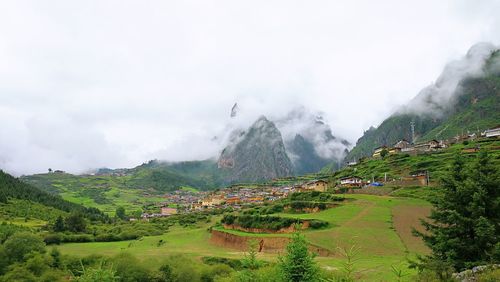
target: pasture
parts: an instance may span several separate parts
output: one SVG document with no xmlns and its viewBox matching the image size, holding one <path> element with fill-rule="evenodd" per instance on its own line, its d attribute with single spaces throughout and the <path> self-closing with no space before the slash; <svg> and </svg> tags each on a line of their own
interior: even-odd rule
<svg viewBox="0 0 500 282">
<path fill-rule="evenodd" d="M 359 251 L 356 264 L 358 278 L 380 281 L 393 280 L 394 276 L 391 272 L 391 266 L 396 266 L 411 274 L 412 270 L 407 269 L 407 259 L 428 252 L 420 239 L 411 236 L 411 229 L 415 227 L 419 228 L 419 218 L 429 214 L 430 206 L 427 202 L 418 199 L 383 196 L 361 195 L 348 195 L 348 200 L 338 207 L 311 214 L 293 214 L 281 213 L 276 215 L 307 219 L 320 219 L 330 222 L 330 227 L 326 229 L 303 231 L 307 239 L 311 244 L 333 251 L 334 255 L 327 257 L 317 257 L 318 262 L 326 269 L 339 269 L 345 260 L 338 248 L 348 248 L 355 246 Z M 184 228 L 176 226 L 163 235 L 145 237 L 139 240 L 116 242 L 88 243 L 74 243 L 64 244 L 58 247 L 62 253 L 80 256 L 93 254 L 112 255 L 122 252 L 129 252 L 144 260 L 150 261 L 151 265 L 155 266 L 155 261 L 167 255 L 179 253 L 198 258 L 205 256 L 218 256 L 232 258 L 240 258 L 244 255 L 241 251 L 215 246 L 209 243 L 210 234 L 207 229 L 215 223 L 215 218 L 212 222 L 200 224 L 195 227 Z M 244 236 L 269 237 L 274 235 L 268 234 L 253 234 L 237 231 L 227 231 L 237 235 Z M 264 253 L 259 253 L 260 258 L 269 261 L 276 261 L 278 254 Z M 278 236 L 289 236 L 286 234 Z"/>
</svg>

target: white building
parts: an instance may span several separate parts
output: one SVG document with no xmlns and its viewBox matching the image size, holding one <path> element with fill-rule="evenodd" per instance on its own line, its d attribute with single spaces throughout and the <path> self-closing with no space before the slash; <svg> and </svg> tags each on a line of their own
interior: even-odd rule
<svg viewBox="0 0 500 282">
<path fill-rule="evenodd" d="M 500 136 L 500 126 L 497 126 L 497 127 L 490 129 L 486 130 L 483 134 L 484 136 L 489 137 L 496 137 Z"/>
</svg>

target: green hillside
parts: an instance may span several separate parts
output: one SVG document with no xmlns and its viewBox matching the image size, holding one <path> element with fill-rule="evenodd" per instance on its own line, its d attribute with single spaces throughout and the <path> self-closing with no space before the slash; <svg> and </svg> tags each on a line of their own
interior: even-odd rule
<svg viewBox="0 0 500 282">
<path fill-rule="evenodd" d="M 465 153 L 464 149 L 480 148 L 481 150 L 485 150 L 491 155 L 493 163 L 500 168 L 500 140 L 496 139 L 482 139 L 476 141 L 456 144 L 441 151 L 425 153 L 425 154 L 412 155 L 401 153 L 402 154 L 389 155 L 384 158 L 368 158 L 363 160 L 354 167 L 347 167 L 333 174 L 333 179 L 338 180 L 343 177 L 357 176 L 369 181 L 373 179 L 380 181 L 384 179 L 386 174 L 388 180 L 409 176 L 417 172 L 424 171 L 428 172 L 431 182 L 435 183 L 446 173 L 452 162 L 456 154 L 461 153 L 466 156 L 468 160 L 473 160 L 478 152 Z"/>
<path fill-rule="evenodd" d="M 218 187 L 220 181 L 217 167 L 214 161 L 209 160 L 205 161 L 198 161 L 174 163 L 151 161 L 132 169 L 125 169 L 113 170 L 107 169 L 101 170 L 95 175 L 76 175 L 65 173 L 48 173 L 25 176 L 20 178 L 25 182 L 51 193 L 60 196 L 66 200 L 90 207 L 98 208 L 109 214 L 113 213 L 118 206 L 122 206 L 131 211 L 139 210 L 142 206 L 162 201 L 161 197 L 164 193 L 177 190 L 184 187 L 192 187 L 198 190 L 206 190 Z"/>
<path fill-rule="evenodd" d="M 500 71 L 492 64 L 500 59 L 500 51 L 495 51 L 485 65 L 483 77 L 474 77 L 463 79 L 458 85 L 455 96 L 447 107 L 442 109 L 442 113 L 438 115 L 407 113 L 397 113 L 386 119 L 376 128 L 372 127 L 366 131 L 346 157 L 347 161 L 371 155 L 374 149 L 383 145 L 390 146 L 402 139 L 411 140 L 410 122 L 414 122 L 416 142 L 424 141 L 432 139 L 448 139 L 469 132 L 474 132 L 478 133 L 492 127 L 499 125 L 500 121 Z M 411 109 L 413 105 L 411 103 L 406 106 Z"/>
<path fill-rule="evenodd" d="M 441 124 L 429 131 L 421 138 L 422 140 L 437 139 L 445 139 L 464 133 L 481 131 L 496 126 L 500 124 L 500 75 L 493 75 L 483 78 L 472 78 L 462 82 L 463 88 L 463 93 L 459 96 L 455 105 L 450 111 L 448 118 L 444 120 Z"/>
<path fill-rule="evenodd" d="M 30 225 L 34 220 L 45 221 L 53 220 L 59 216 L 64 216 L 73 212 L 79 213 L 91 220 L 105 221 L 109 218 L 96 208 L 90 208 L 65 200 L 59 196 L 48 193 L 22 181 L 0 170 L 0 218 L 11 222 L 15 222 L 21 219 L 25 222 L 20 222 L 21 225 Z"/>
</svg>

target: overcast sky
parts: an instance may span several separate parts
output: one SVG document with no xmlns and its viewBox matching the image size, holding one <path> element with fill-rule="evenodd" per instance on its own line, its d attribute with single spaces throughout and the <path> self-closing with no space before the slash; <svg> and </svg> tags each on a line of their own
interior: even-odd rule
<svg viewBox="0 0 500 282">
<path fill-rule="evenodd" d="M 234 1 L 123 1 L 29 1 L 0 1 L 0 168 L 17 175 L 47 171 L 47 167 L 78 173 L 95 167 L 132 167 L 150 159 L 183 160 L 209 158 L 220 149 L 208 141 L 226 128 L 232 105 L 237 101 L 249 122 L 260 115 L 278 116 L 302 105 L 313 112 L 322 112 L 336 135 L 355 142 L 370 125 L 377 125 L 400 105 L 405 103 L 437 78 L 446 63 L 464 55 L 472 44 L 485 41 L 500 45 L 500 1 L 421 0 L 417 1 Z"/>
</svg>

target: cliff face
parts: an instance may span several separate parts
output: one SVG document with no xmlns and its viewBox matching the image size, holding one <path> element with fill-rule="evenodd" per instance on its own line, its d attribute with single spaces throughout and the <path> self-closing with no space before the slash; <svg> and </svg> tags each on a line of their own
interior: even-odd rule
<svg viewBox="0 0 500 282">
<path fill-rule="evenodd" d="M 251 182 L 267 180 L 279 177 L 285 177 L 293 174 L 293 166 L 286 152 L 281 134 L 273 122 L 262 116 L 245 132 L 235 132 L 230 143 L 222 152 L 218 161 L 218 165 L 219 169 L 223 170 L 227 182 Z"/>
</svg>

